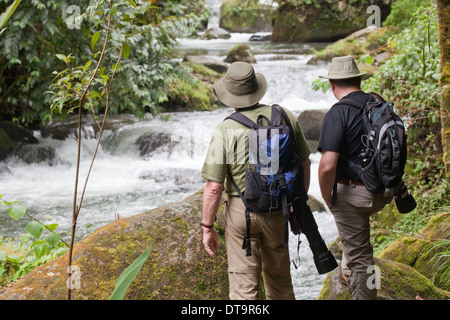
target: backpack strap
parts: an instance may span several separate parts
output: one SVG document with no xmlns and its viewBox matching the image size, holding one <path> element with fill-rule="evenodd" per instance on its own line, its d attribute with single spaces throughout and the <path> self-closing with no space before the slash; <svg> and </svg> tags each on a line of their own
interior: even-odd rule
<svg viewBox="0 0 450 320">
<path fill-rule="evenodd" d="M 275 104 L 276 105 L 272 105 L 271 121 L 273 125 L 277 127 L 281 125 L 282 123 L 282 114 L 280 109 L 282 109 L 280 106 Z"/>
<path fill-rule="evenodd" d="M 252 255 L 251 250 L 250 229 L 250 206 L 235 181 L 232 177 L 231 173 L 228 170 L 228 176 L 235 189 L 243 202 L 246 209 L 245 211 L 246 227 L 246 233 L 244 236 L 244 240 L 241 248 L 246 250 L 246 256 L 250 256 Z"/>
<path fill-rule="evenodd" d="M 283 190 L 282 199 L 282 207 L 284 220 L 285 236 L 284 243 L 285 247 L 288 247 L 288 223 L 290 214 L 288 209 L 287 200 L 287 191 Z M 272 119 L 274 118 L 274 114 L 279 115 L 282 117 L 285 123 L 290 129 L 291 133 L 292 133 L 293 143 L 295 146 L 295 133 L 292 126 L 291 122 L 287 114 L 283 108 L 279 104 L 271 105 L 273 109 L 272 114 Z M 286 183 L 283 176 L 279 178 L 281 183 L 280 187 L 283 189 L 286 189 Z M 276 108 L 278 112 L 274 112 Z M 281 125 L 281 119 L 279 119 L 280 123 Z M 300 244 L 300 239 L 298 244 Z M 303 186 L 303 181 L 302 184 Z"/>
<path fill-rule="evenodd" d="M 377 99 L 384 103 L 386 103 L 386 100 L 379 95 L 380 94 L 373 92 L 371 92 L 369 93 Z"/>
<path fill-rule="evenodd" d="M 293 139 L 295 143 L 295 134 L 290 120 L 285 111 L 280 105 L 276 104 L 275 104 L 271 106 L 273 107 L 271 108 L 278 110 L 279 112 L 280 113 L 275 113 L 281 115 L 283 119 L 286 124 L 290 129 L 293 135 Z M 272 122 L 274 121 L 274 112 L 272 112 Z M 281 121 L 280 119 L 280 123 L 281 125 Z"/>
<path fill-rule="evenodd" d="M 285 229 L 285 245 L 287 248 L 288 244 L 288 230 L 287 232 L 288 225 L 287 221 L 289 220 L 290 213 L 288 212 L 287 203 L 287 196 L 285 192 L 282 197 L 282 205 L 284 221 Z M 295 146 L 296 142 L 295 137 L 295 133 L 293 129 L 292 124 L 287 114 L 283 108 L 279 105 L 275 103 L 272 107 L 278 110 L 280 115 L 281 115 L 285 123 L 290 129 L 292 133 L 293 142 L 292 142 Z M 300 232 L 299 235 L 297 249 L 297 254 L 298 256 L 298 252 L 301 241 L 300 238 Z M 307 194 L 306 197 L 305 204 L 308 199 Z M 282 180 L 282 184 L 285 183 L 283 178 Z M 297 269 L 297 267 L 294 262 L 294 265 Z M 301 170 L 303 170 L 303 167 L 301 167 Z M 303 180 L 302 182 L 301 181 L 303 187 Z"/>
<path fill-rule="evenodd" d="M 237 184 L 228 169 L 227 175 L 236 191 L 243 202 L 246 209 L 245 211 L 246 227 L 246 233 L 243 240 L 242 249 L 246 249 L 246 256 L 252 256 L 251 250 L 250 229 L 250 206 L 246 198 L 245 198 Z M 254 122 L 240 112 L 235 112 L 223 120 L 231 119 L 235 121 L 255 130 L 259 128 L 260 124 Z M 258 120 L 259 123 L 259 117 Z"/>
<path fill-rule="evenodd" d="M 225 118 L 224 121 L 228 119 L 231 119 L 246 126 L 255 130 L 259 128 L 261 124 L 257 123 L 253 122 L 253 121 L 240 112 L 234 112 L 234 113 Z"/>
</svg>

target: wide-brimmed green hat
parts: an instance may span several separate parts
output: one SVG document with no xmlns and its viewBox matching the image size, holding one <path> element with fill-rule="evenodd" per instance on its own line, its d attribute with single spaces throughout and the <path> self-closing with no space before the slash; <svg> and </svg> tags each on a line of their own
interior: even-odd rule
<svg viewBox="0 0 450 320">
<path fill-rule="evenodd" d="M 253 66 L 249 63 L 237 61 L 231 64 L 228 69 L 225 76 L 217 80 L 214 85 L 215 91 L 219 100 L 228 106 L 236 108 L 243 108 L 250 107 L 258 103 L 266 93 L 267 87 L 267 83 L 264 75 L 255 72 Z"/>
<path fill-rule="evenodd" d="M 366 72 L 360 73 L 360 72 L 353 57 L 351 56 L 345 56 L 341 57 L 337 57 L 333 58 L 327 76 L 320 76 L 318 77 L 333 80 L 347 79 L 351 78 L 360 77 L 368 73 Z"/>
</svg>

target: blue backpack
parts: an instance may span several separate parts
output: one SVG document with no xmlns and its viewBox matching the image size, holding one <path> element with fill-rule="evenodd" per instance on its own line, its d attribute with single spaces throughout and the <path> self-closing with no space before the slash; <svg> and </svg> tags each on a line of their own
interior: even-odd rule
<svg viewBox="0 0 450 320">
<path fill-rule="evenodd" d="M 283 108 L 278 105 L 272 105 L 271 120 L 261 114 L 257 119 L 256 123 L 251 120 L 240 112 L 236 112 L 226 118 L 236 121 L 252 129 L 248 136 L 249 163 L 245 175 L 245 192 L 241 191 L 230 174 L 227 175 L 240 196 L 246 208 L 246 216 L 247 232 L 244 238 L 243 249 L 247 250 L 246 255 L 251 256 L 250 235 L 250 221 L 249 212 L 269 212 L 269 220 L 271 211 L 278 210 L 283 210 L 285 233 L 285 246 L 288 246 L 288 226 L 290 206 L 301 197 L 306 204 L 307 196 L 303 186 L 303 169 L 296 153 L 296 147 L 294 133 L 289 119 Z M 262 124 L 263 118 L 268 125 Z"/>
</svg>

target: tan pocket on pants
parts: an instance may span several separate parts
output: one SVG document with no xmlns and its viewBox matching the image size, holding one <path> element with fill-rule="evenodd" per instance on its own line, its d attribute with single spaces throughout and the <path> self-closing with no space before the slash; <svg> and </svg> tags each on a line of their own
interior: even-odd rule
<svg viewBox="0 0 450 320">
<path fill-rule="evenodd" d="M 346 199 L 346 202 L 351 205 L 355 207 L 359 207 L 368 208 L 372 207 L 373 203 L 373 201 L 369 200 L 357 199 L 353 199 L 349 198 L 351 199 Z"/>
<path fill-rule="evenodd" d="M 371 193 L 362 187 L 340 186 L 338 194 L 338 199 L 348 204 L 358 208 L 371 208 L 373 205 L 373 198 Z"/>
</svg>

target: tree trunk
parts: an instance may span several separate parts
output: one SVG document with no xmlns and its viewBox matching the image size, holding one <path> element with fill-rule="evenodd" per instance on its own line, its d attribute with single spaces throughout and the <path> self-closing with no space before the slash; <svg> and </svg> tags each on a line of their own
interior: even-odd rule
<svg viewBox="0 0 450 320">
<path fill-rule="evenodd" d="M 446 0 L 437 0 L 437 5 L 439 25 L 439 37 L 440 51 L 441 69 L 440 86 L 442 87 L 441 110 L 442 141 L 444 154 L 443 160 L 445 166 L 446 178 L 450 180 L 450 99 L 450 1 Z"/>
</svg>

